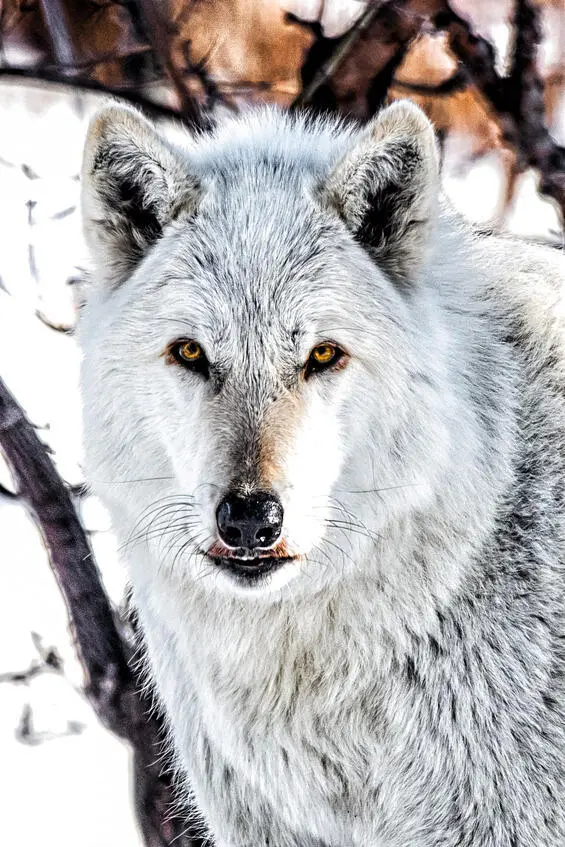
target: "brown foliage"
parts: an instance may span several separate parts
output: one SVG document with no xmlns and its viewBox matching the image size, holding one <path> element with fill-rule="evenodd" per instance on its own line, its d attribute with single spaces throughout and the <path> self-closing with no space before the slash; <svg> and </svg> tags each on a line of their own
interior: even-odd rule
<svg viewBox="0 0 565 847">
<path fill-rule="evenodd" d="M 189 41 L 192 60 L 199 64 L 203 63 L 221 92 L 237 99 L 265 99 L 287 107 L 298 94 L 300 85 L 300 69 L 307 49 L 311 46 L 314 37 L 307 29 L 294 22 L 286 20 L 283 12 L 274 0 L 217 0 L 213 3 L 203 0 L 186 4 L 186 0 L 170 0 L 171 18 L 175 32 L 173 48 L 178 65 L 183 62 L 184 45 Z"/>
</svg>

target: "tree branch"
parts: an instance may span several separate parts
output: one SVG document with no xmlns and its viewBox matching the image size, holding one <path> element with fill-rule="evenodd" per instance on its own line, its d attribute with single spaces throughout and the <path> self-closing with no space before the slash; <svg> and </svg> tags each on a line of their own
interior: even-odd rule
<svg viewBox="0 0 565 847">
<path fill-rule="evenodd" d="M 153 118 L 161 118 L 172 119 L 193 127 L 194 123 L 180 111 L 155 102 L 133 89 L 125 87 L 109 87 L 89 78 L 79 77 L 66 77 L 56 70 L 43 67 L 31 68 L 23 68 L 12 66 L 0 67 L 0 77 L 22 79 L 32 82 L 59 85 L 119 98 L 136 106 Z"/>
<path fill-rule="evenodd" d="M 293 108 L 307 106 L 318 109 L 339 110 L 363 119 L 370 117 L 382 106 L 395 73 L 405 54 L 409 44 L 418 34 L 423 18 L 410 9 L 410 0 L 379 0 L 369 4 L 362 16 L 348 33 L 336 40 L 323 37 L 319 24 L 309 25 L 316 35 L 316 40 L 310 49 L 305 63 L 302 68 L 303 92 L 295 101 Z"/>
<path fill-rule="evenodd" d="M 365 11 L 350 30 L 340 39 L 336 41 L 335 48 L 325 63 L 318 69 L 313 78 L 303 89 L 297 98 L 294 105 L 298 108 L 312 103 L 318 90 L 322 85 L 330 80 L 345 60 L 365 31 L 370 27 L 386 0 L 375 0 L 368 4 Z"/>
<path fill-rule="evenodd" d="M 175 811 L 171 776 L 158 762 L 163 738 L 162 723 L 152 710 L 152 702 L 128 662 L 130 647 L 122 638 L 102 585 L 87 538 L 74 510 L 70 496 L 32 425 L 0 379 L 0 445 L 12 474 L 20 499 L 27 505 L 43 536 L 52 569 L 56 577 L 68 610 L 80 660 L 85 672 L 85 693 L 102 722 L 115 733 L 131 743 L 134 751 L 134 771 L 137 811 L 147 847 L 197 847 L 204 843 L 186 830 L 186 820 Z"/>
<path fill-rule="evenodd" d="M 529 0 L 516 0 L 515 26 L 515 41 L 511 71 L 508 77 L 502 77 L 496 72 L 494 48 L 487 40 L 473 33 L 470 24 L 454 12 L 446 0 L 444 8 L 435 18 L 436 27 L 447 30 L 451 49 L 464 64 L 467 70 L 501 122 L 504 139 L 516 152 L 520 170 L 530 165 L 537 168 L 541 175 L 540 191 L 556 200 L 565 219 L 565 149 L 554 142 L 545 123 L 545 111 L 543 97 L 543 82 L 538 72 L 536 59 L 541 36 L 538 20 L 538 13 Z"/>
<path fill-rule="evenodd" d="M 362 119 L 370 117 L 384 102 L 395 73 L 412 40 L 418 33 L 424 20 L 430 21 L 437 31 L 447 30 L 451 50 L 463 65 L 455 75 L 436 91 L 424 86 L 393 82 L 400 87 L 430 96 L 453 93 L 473 81 L 502 127 L 504 141 L 516 152 L 518 170 L 532 165 L 541 173 L 540 192 L 557 201 L 565 221 L 565 149 L 553 140 L 546 125 L 543 94 L 544 86 L 538 70 L 537 57 L 540 42 L 539 11 L 530 0 L 517 0 L 514 23 L 515 41 L 511 73 L 504 78 L 496 72 L 495 49 L 489 41 L 473 32 L 470 24 L 453 10 L 448 0 L 377 0 L 369 5 L 351 30 L 339 39 L 324 39 L 319 24 L 309 25 L 317 35 L 302 69 L 304 88 L 294 105 L 343 111 Z"/>
<path fill-rule="evenodd" d="M 182 112 L 186 119 L 195 126 L 201 126 L 205 123 L 204 114 L 194 95 L 190 92 L 183 74 L 172 59 L 171 43 L 170 22 L 162 15 L 161 6 L 156 0 L 137 0 L 145 26 L 146 37 L 152 48 L 155 56 L 165 69 L 169 76 L 179 99 Z"/>
</svg>

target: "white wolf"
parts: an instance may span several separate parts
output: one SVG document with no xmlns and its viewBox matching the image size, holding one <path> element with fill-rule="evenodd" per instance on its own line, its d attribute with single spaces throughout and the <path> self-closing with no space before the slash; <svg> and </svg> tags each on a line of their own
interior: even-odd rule
<svg viewBox="0 0 565 847">
<path fill-rule="evenodd" d="M 565 843 L 565 435 L 563 258 L 557 252 L 469 233 L 438 198 L 436 145 L 430 124 L 414 106 L 400 102 L 363 128 L 263 111 L 232 120 L 176 150 L 134 111 L 111 106 L 91 125 L 84 161 L 84 220 L 95 267 L 80 325 L 87 467 L 92 486 L 108 507 L 125 552 L 157 690 L 168 716 L 178 760 L 218 847 L 562 847 Z"/>
</svg>

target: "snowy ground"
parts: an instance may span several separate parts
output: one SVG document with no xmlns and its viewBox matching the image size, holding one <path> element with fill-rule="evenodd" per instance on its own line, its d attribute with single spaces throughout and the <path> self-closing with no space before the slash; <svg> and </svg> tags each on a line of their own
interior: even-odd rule
<svg viewBox="0 0 565 847">
<path fill-rule="evenodd" d="M 65 674 L 41 674 L 27 684 L 0 683 L 0 758 L 5 779 L 2 790 L 4 816 L 2 843 L 22 847 L 40 844 L 62 847 L 134 847 L 140 843 L 132 813 L 128 750 L 103 729 L 75 687 L 80 686 L 80 671 L 70 643 L 65 611 L 36 530 L 20 505 L 0 499 L 0 544 L 2 552 L 0 575 L 0 675 L 27 669 L 38 657 L 31 633 L 38 633 L 44 647 L 55 647 L 64 660 Z M 81 147 L 87 117 L 98 101 L 3 84 L 0 91 L 0 374 L 35 424 L 44 427 L 39 434 L 51 446 L 61 475 L 70 483 L 80 482 L 80 422 L 77 378 L 79 357 L 73 337 L 49 329 L 36 315 L 37 310 L 54 324 L 72 324 L 74 316 L 69 282 L 86 259 L 77 209 Z M 496 156 L 478 163 L 466 174 L 458 174 L 456 154 L 449 156 L 444 187 L 458 207 L 475 221 L 488 221 L 496 206 L 500 183 Z M 551 205 L 537 198 L 533 174 L 523 177 L 518 198 L 507 221 L 513 231 L 539 238 L 560 238 L 558 219 Z M 110 596 L 119 602 L 125 578 L 102 510 L 94 501 L 85 501 L 82 515 L 87 528 L 101 530 L 91 538 Z M 0 482 L 10 482 L 5 468 L 0 466 Z"/>
</svg>

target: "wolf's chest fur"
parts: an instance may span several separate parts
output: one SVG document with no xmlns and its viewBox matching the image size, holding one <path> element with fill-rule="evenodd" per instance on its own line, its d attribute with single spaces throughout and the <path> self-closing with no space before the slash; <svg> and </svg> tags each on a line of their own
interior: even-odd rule
<svg viewBox="0 0 565 847">
<path fill-rule="evenodd" d="M 551 689 L 558 697 L 564 682 L 554 677 L 548 634 L 544 626 L 532 627 L 526 637 L 514 637 L 513 648 L 504 654 L 503 646 L 518 621 L 504 625 L 504 614 L 482 633 L 460 607 L 457 617 L 436 611 L 427 626 L 434 634 L 404 633 L 395 644 L 388 642 L 378 622 L 372 627 L 367 619 L 350 622 L 349 602 L 339 611 L 311 607 L 311 626 L 289 632 L 290 616 L 282 614 L 234 627 L 226 616 L 221 636 L 208 604 L 195 631 L 162 664 L 161 682 L 186 769 L 215 832 L 239 835 L 234 844 L 322 847 L 366 847 L 435 847 L 439 831 L 446 846 L 482 845 L 510 847 L 512 835 L 521 826 L 523 843 L 533 845 L 544 815 L 519 823 L 523 804 L 534 794 L 541 810 L 545 793 L 558 791 L 564 772 L 551 751 L 563 741 L 562 717 L 540 708 L 542 691 Z M 539 727 L 522 729 L 537 712 Z M 528 680 L 518 676 L 523 667 L 530 668 Z M 548 830 L 542 843 L 555 847 Z M 546 800 L 547 820 L 554 813 Z M 554 831 L 564 832 L 562 821 Z M 214 818 L 221 805 L 221 820 Z"/>
<path fill-rule="evenodd" d="M 366 814 L 380 783 L 381 745 L 387 716 L 384 701 L 383 673 L 391 662 L 378 660 L 377 633 L 365 627 L 361 639 L 360 628 L 337 618 L 326 608 L 324 613 L 313 604 L 306 626 L 293 616 L 305 610 L 283 611 L 241 627 L 241 619 L 234 631 L 224 617 L 224 636 L 219 638 L 208 608 L 199 622 L 198 630 L 178 650 L 175 665 L 171 665 L 170 687 L 179 695 L 179 679 L 185 679 L 179 705 L 191 744 L 181 744 L 189 774 L 201 796 L 233 792 L 234 807 L 247 806 L 252 819 L 261 820 L 260 805 L 266 805 L 289 833 L 304 831 L 304 838 L 318 836 L 324 844 L 351 837 Z M 174 711 L 177 699 L 168 704 Z"/>
<path fill-rule="evenodd" d="M 353 815 L 371 782 L 370 774 L 377 766 L 383 716 L 379 704 L 380 696 L 376 679 L 378 664 L 374 653 L 370 668 L 360 658 L 364 648 L 350 636 L 324 633 L 325 642 L 306 643 L 297 636 L 285 636 L 276 644 L 266 645 L 265 640 L 279 636 L 267 629 L 255 650 L 264 654 L 259 662 L 256 654 L 241 655 L 239 663 L 223 664 L 220 650 L 211 672 L 204 670 L 204 687 L 208 687 L 210 699 L 201 711 L 201 720 L 218 746 L 218 753 L 251 788 L 264 795 L 289 825 L 312 817 L 312 810 L 317 809 L 322 819 L 335 821 L 330 829 L 334 831 L 343 815 Z M 219 737 L 216 731 L 217 721 L 224 727 Z"/>
</svg>

